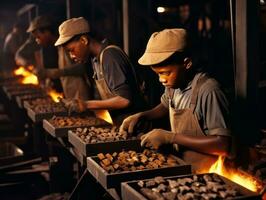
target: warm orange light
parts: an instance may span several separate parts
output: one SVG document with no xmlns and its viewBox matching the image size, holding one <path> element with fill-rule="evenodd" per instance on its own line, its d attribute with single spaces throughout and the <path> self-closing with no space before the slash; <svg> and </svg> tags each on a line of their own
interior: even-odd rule
<svg viewBox="0 0 266 200">
<path fill-rule="evenodd" d="M 109 112 L 107 111 L 109 110 L 95 110 L 94 112 L 96 116 L 97 117 L 104 120 L 109 123 L 112 124 L 113 124 L 113 121 Z"/>
<path fill-rule="evenodd" d="M 25 77 L 24 77 L 21 82 L 24 84 L 29 84 L 38 85 L 39 84 L 37 76 L 36 76 L 33 74 L 30 75 Z"/>
<path fill-rule="evenodd" d="M 62 98 L 63 98 L 63 94 L 61 93 L 59 93 L 52 89 L 51 88 L 48 92 L 48 94 L 52 99 L 54 102 L 59 102 L 61 97 Z"/>
<path fill-rule="evenodd" d="M 23 75 L 26 71 L 24 67 L 22 66 L 21 65 L 18 69 L 14 70 L 14 74 L 18 76 L 21 75 Z"/>
<path fill-rule="evenodd" d="M 207 172 L 214 173 L 218 174 L 227 178 L 234 182 L 239 184 L 248 189 L 252 191 L 257 192 L 261 189 L 261 184 L 253 177 L 251 175 L 245 174 L 237 170 L 233 169 L 227 169 L 224 164 L 224 157 L 220 156 L 219 156 L 218 160 L 213 164 Z M 202 172 L 206 172 L 206 171 L 203 170 Z"/>
<path fill-rule="evenodd" d="M 23 76 L 23 79 L 21 81 L 22 84 L 30 84 L 37 85 L 39 84 L 37 76 L 32 73 L 25 68 L 26 67 L 20 66 L 18 69 L 14 70 L 14 74 L 18 76 Z M 30 67 L 32 67 L 31 65 Z"/>
</svg>

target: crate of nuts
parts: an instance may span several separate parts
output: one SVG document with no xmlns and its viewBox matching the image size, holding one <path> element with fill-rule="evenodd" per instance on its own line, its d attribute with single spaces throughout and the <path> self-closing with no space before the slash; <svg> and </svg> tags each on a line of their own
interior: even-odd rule
<svg viewBox="0 0 266 200">
<path fill-rule="evenodd" d="M 47 94 L 46 94 L 43 92 L 40 93 L 28 94 L 27 94 L 19 96 L 16 97 L 16 101 L 19 107 L 21 108 L 25 108 L 24 106 L 24 102 L 27 101 L 38 99 L 43 98 L 48 98 Z"/>
<path fill-rule="evenodd" d="M 87 127 L 94 126 L 105 126 L 109 125 L 107 122 L 101 119 L 97 118 L 93 116 L 89 116 L 85 115 L 86 116 L 53 116 L 51 119 L 47 120 L 43 120 L 43 126 L 46 131 L 50 134 L 55 137 L 67 137 L 68 135 L 68 131 L 72 129 Z"/>
<path fill-rule="evenodd" d="M 50 98 L 37 98 L 39 99 L 32 100 L 27 103 L 24 104 L 26 104 L 28 116 L 35 122 L 41 122 L 42 120 L 51 118 L 55 115 L 60 116 L 67 116 L 68 113 L 66 108 L 63 103 L 59 102 L 55 102 Z"/>
<path fill-rule="evenodd" d="M 87 158 L 87 168 L 88 170 L 104 188 L 108 189 L 111 188 L 119 188 L 121 182 L 146 178 L 150 178 L 161 175 L 170 176 L 176 174 L 182 175 L 191 173 L 191 166 L 186 164 L 183 160 L 171 154 L 167 155 L 150 150 L 146 149 L 142 152 L 130 151 L 125 151 L 109 153 L 106 154 L 100 153 L 96 156 L 90 157 Z"/>
<path fill-rule="evenodd" d="M 161 177 L 156 177 L 152 179 L 128 182 L 122 183 L 122 200 L 152 200 L 156 199 L 165 200 L 199 200 L 222 199 L 260 199 L 258 194 L 248 190 L 245 188 L 223 177 L 213 173 L 207 174 L 190 175 L 169 177 L 165 178 Z"/>
<path fill-rule="evenodd" d="M 68 135 L 68 139 L 71 144 L 80 152 L 85 156 L 89 156 L 94 155 L 100 152 L 106 153 L 111 151 L 127 150 L 131 149 L 136 150 L 141 150 L 140 144 L 140 140 L 135 137 L 130 136 L 126 133 L 119 133 L 119 128 L 114 126 L 100 127 L 91 126 L 91 127 L 80 128 L 69 130 Z"/>
<path fill-rule="evenodd" d="M 10 91 L 6 93 L 9 99 L 12 100 L 10 99 L 14 99 L 18 96 L 33 94 L 35 94 L 39 93 L 40 94 L 44 92 L 40 89 L 42 88 L 25 88 L 23 89 L 18 89 Z"/>
</svg>

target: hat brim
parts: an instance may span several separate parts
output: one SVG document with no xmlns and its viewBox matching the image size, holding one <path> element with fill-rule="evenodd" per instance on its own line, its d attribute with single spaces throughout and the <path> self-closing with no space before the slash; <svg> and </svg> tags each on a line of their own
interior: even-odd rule
<svg viewBox="0 0 266 200">
<path fill-rule="evenodd" d="M 37 29 L 32 25 L 30 25 L 26 31 L 28 33 L 30 33 L 34 31 L 35 30 Z"/>
<path fill-rule="evenodd" d="M 147 66 L 154 65 L 158 64 L 164 61 L 176 52 L 174 51 L 172 52 L 167 52 L 153 53 L 145 52 L 142 57 L 138 60 L 138 63 L 141 65 Z"/>
<path fill-rule="evenodd" d="M 73 36 L 64 36 L 63 38 L 61 35 L 55 43 L 54 46 L 59 46 L 64 44 L 70 40 L 70 38 L 71 40 Z"/>
</svg>

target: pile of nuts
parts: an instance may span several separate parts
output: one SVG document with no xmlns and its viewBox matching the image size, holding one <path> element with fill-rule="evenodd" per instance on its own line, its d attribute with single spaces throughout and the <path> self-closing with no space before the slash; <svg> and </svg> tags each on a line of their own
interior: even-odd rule
<svg viewBox="0 0 266 200">
<path fill-rule="evenodd" d="M 39 99 L 30 100 L 29 102 L 30 106 L 34 112 L 39 114 L 42 113 L 50 113 L 67 112 L 67 110 L 62 103 L 58 102 L 60 103 L 55 102 L 50 98 L 37 98 Z"/>
<path fill-rule="evenodd" d="M 77 116 L 67 117 L 53 116 L 49 121 L 53 126 L 58 128 L 69 127 L 77 127 L 94 126 L 106 125 L 108 124 L 104 121 L 100 119 L 94 117 L 84 116 L 85 117 Z"/>
<path fill-rule="evenodd" d="M 116 127 L 104 127 L 106 128 L 98 127 L 98 128 L 93 126 L 92 127 L 84 128 L 78 128 L 75 130 L 71 130 L 68 132 L 76 135 L 83 141 L 88 144 L 89 143 L 109 142 L 124 140 L 128 139 L 127 138 L 127 134 L 126 132 L 122 133 L 119 133 L 119 129 Z"/>
<path fill-rule="evenodd" d="M 14 91 L 28 90 L 33 89 L 40 89 L 40 87 L 35 85 L 29 84 L 21 85 L 23 84 L 10 84 L 12 85 L 7 85 L 5 86 L 7 91 L 9 92 Z"/>
<path fill-rule="evenodd" d="M 33 99 L 45 97 L 46 95 L 42 93 L 35 93 L 33 94 L 27 94 L 19 96 L 19 99 L 24 100 Z"/>
<path fill-rule="evenodd" d="M 39 89 L 25 89 L 23 90 L 13 90 L 9 92 L 11 94 L 9 95 L 16 96 L 22 95 L 37 94 L 35 93 L 39 94 L 43 92 Z"/>
<path fill-rule="evenodd" d="M 108 154 L 110 153 L 105 154 L 101 153 L 97 155 L 100 160 L 100 165 L 109 173 L 119 172 L 124 171 L 133 171 L 147 169 L 155 169 L 160 168 L 180 165 L 176 157 L 172 155 L 168 155 L 166 156 L 160 153 L 151 150 L 145 149 L 142 153 L 138 153 L 135 151 L 123 151 L 119 153 L 115 152 L 112 154 Z"/>
<path fill-rule="evenodd" d="M 241 196 L 240 192 L 235 188 L 227 184 L 216 174 L 202 174 L 198 175 L 192 175 L 188 177 L 173 179 L 165 179 L 162 177 L 156 177 L 152 180 L 146 181 L 139 181 L 138 184 L 141 188 L 140 191 L 143 195 L 149 199 L 154 200 L 199 200 L 221 199 L 225 199 L 232 198 L 237 196 Z"/>
<path fill-rule="evenodd" d="M 49 97 L 45 97 L 43 98 L 39 98 L 31 100 L 28 101 L 29 104 L 31 108 L 33 108 L 37 105 L 43 104 L 42 105 L 48 104 L 54 101 Z"/>
</svg>

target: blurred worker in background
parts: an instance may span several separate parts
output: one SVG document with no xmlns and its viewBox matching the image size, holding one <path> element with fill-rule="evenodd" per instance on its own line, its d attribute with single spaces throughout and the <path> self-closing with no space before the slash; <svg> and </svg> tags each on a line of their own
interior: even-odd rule
<svg viewBox="0 0 266 200">
<path fill-rule="evenodd" d="M 31 32 L 36 41 L 38 45 L 42 46 L 43 57 L 39 56 L 35 52 L 35 57 L 37 57 L 37 63 L 42 63 L 36 65 L 42 65 L 37 67 L 37 74 L 39 78 L 44 79 L 51 79 L 55 80 L 57 85 L 59 84 L 57 80 L 60 78 L 65 98 L 71 98 L 78 97 L 85 100 L 89 98 L 88 85 L 86 81 L 85 72 L 81 74 L 75 74 L 75 69 L 69 72 L 63 70 L 69 67 L 73 67 L 73 62 L 68 55 L 61 46 L 57 47 L 54 46 L 55 41 L 58 39 L 58 31 L 57 33 L 58 26 L 50 16 L 39 16 L 32 21 L 29 28 L 28 27 L 28 32 Z M 86 67 L 81 66 L 82 69 Z M 72 76 L 71 72 L 74 73 Z"/>
<path fill-rule="evenodd" d="M 17 66 L 15 60 L 15 54 L 19 47 L 22 45 L 26 38 L 26 33 L 21 23 L 15 23 L 13 27 L 11 32 L 6 36 L 4 44 L 3 53 L 3 71 L 7 73 L 11 73 L 16 67 Z"/>
</svg>

